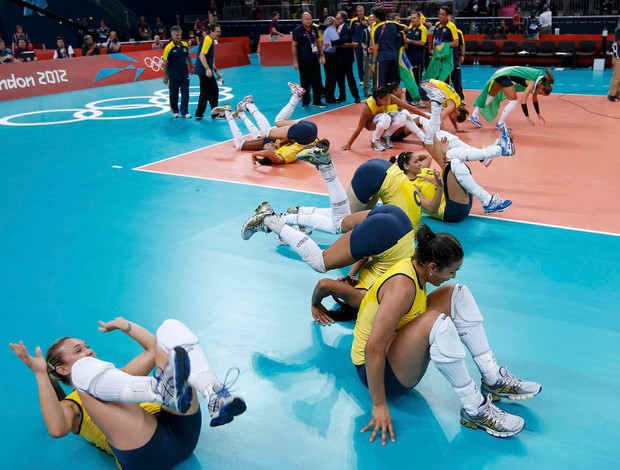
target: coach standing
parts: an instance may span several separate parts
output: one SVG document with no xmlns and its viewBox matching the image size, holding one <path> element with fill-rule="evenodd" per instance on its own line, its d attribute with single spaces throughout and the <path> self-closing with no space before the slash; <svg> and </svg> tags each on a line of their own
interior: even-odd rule
<svg viewBox="0 0 620 470">
<path fill-rule="evenodd" d="M 613 102 L 620 99 L 620 18 L 619 23 L 614 33 L 614 42 L 612 45 L 612 52 L 613 54 L 612 59 L 613 69 L 613 73 L 608 94 L 608 100 Z"/>
<path fill-rule="evenodd" d="M 308 12 L 304 12 L 301 19 L 302 24 L 295 29 L 292 34 L 292 46 L 293 68 L 299 71 L 300 80 L 300 84 L 306 91 L 302 99 L 302 108 L 308 108 L 310 101 L 310 87 L 312 87 L 313 106 L 324 108 L 325 104 L 321 100 L 321 96 L 323 89 L 321 75 L 320 64 L 325 64 L 325 59 L 317 28 L 312 23 L 312 15 Z"/>
<path fill-rule="evenodd" d="M 179 116 L 178 96 L 180 89 L 181 97 L 181 102 L 180 113 L 183 118 L 191 119 L 188 109 L 189 101 L 189 79 L 188 66 L 192 71 L 195 67 L 190 60 L 188 44 L 182 40 L 182 29 L 178 26 L 174 26 L 170 28 L 172 41 L 165 48 L 163 52 L 163 70 L 164 74 L 163 83 L 168 85 L 170 106 L 174 119 Z"/>
<path fill-rule="evenodd" d="M 194 73 L 199 76 L 200 84 L 200 91 L 198 104 L 197 106 L 195 120 L 203 120 L 208 101 L 212 110 L 218 106 L 219 100 L 219 90 L 215 76 L 214 63 L 214 46 L 221 33 L 221 26 L 217 23 L 211 23 L 209 26 L 209 32 L 203 39 L 199 46 L 199 53 L 196 62 Z M 212 113 L 211 117 L 216 118 Z"/>
</svg>

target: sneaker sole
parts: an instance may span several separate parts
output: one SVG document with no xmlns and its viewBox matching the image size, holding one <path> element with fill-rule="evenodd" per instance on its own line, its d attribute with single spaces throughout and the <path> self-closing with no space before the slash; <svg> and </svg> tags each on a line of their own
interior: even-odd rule
<svg viewBox="0 0 620 470">
<path fill-rule="evenodd" d="M 246 411 L 247 407 L 245 401 L 240 398 L 236 397 L 233 401 L 228 404 L 224 407 L 219 410 L 219 415 L 211 419 L 210 424 L 211 427 L 215 427 L 223 425 L 233 421 L 234 417 L 239 415 Z"/>
<path fill-rule="evenodd" d="M 542 387 L 536 392 L 525 394 L 514 394 L 498 393 L 494 391 L 483 385 L 481 385 L 481 392 L 484 396 L 490 394 L 493 402 L 501 401 L 501 398 L 505 398 L 511 401 L 520 401 L 532 398 L 537 395 L 542 391 Z"/>
<path fill-rule="evenodd" d="M 187 381 L 190 374 L 190 361 L 187 352 L 184 348 L 178 346 L 174 348 L 175 354 L 175 384 L 176 390 L 182 392 L 176 397 L 177 408 L 180 413 L 186 413 L 190 407 L 193 396 L 193 391 Z"/>
<path fill-rule="evenodd" d="M 468 421 L 461 417 L 460 419 L 460 423 L 465 426 L 471 429 L 482 429 L 492 436 L 500 438 L 510 437 L 515 435 L 519 433 L 523 428 L 516 431 L 507 431 L 503 432 L 499 431 Z"/>
</svg>

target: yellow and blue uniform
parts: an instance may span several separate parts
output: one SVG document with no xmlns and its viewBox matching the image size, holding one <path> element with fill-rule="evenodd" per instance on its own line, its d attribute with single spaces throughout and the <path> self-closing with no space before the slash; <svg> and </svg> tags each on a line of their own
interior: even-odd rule
<svg viewBox="0 0 620 470">
<path fill-rule="evenodd" d="M 462 102 L 460 97 L 453 87 L 442 81 L 435 79 L 431 79 L 428 81 L 441 90 L 446 96 L 446 98 L 442 106 L 445 108 L 447 105 L 447 101 L 453 101 L 458 109 Z"/>
<path fill-rule="evenodd" d="M 438 189 L 438 187 L 431 181 L 434 181 L 434 171 L 429 168 L 423 168 L 422 170 L 415 180 L 413 180 L 413 184 L 418 188 L 422 196 L 431 201 L 433 200 Z M 442 191 L 441 201 L 437 213 L 431 213 L 423 209 L 424 212 L 434 218 L 441 220 L 443 220 L 443 217 L 446 205 L 446 198 Z"/>
<path fill-rule="evenodd" d="M 365 363 L 365 347 L 371 332 L 376 314 L 380 306 L 378 298 L 379 291 L 386 282 L 393 277 L 399 275 L 403 275 L 408 277 L 415 283 L 416 293 L 409 309 L 401 318 L 395 330 L 394 335 L 407 324 L 426 311 L 427 298 L 425 285 L 421 283 L 413 266 L 412 260 L 409 257 L 398 262 L 385 272 L 373 285 L 368 291 L 362 300 L 354 329 L 354 338 L 351 351 L 351 357 L 354 364 L 359 366 Z"/>
<path fill-rule="evenodd" d="M 390 101 L 387 105 L 379 106 L 372 96 L 365 100 L 365 104 L 366 103 L 371 113 L 371 115 L 367 120 L 365 128 L 368 128 L 369 124 L 374 121 L 374 117 L 380 114 L 394 112 L 398 112 L 399 110 L 398 105 L 394 104 Z"/>
<path fill-rule="evenodd" d="M 413 184 L 396 164 L 393 164 L 387 169 L 385 178 L 378 192 L 376 193 L 384 204 L 389 204 L 394 205 L 403 209 L 409 218 L 414 228 L 417 229 L 422 215 L 422 209 L 417 187 Z"/>
<path fill-rule="evenodd" d="M 285 163 L 292 163 L 297 160 L 296 156 L 302 149 L 309 144 L 302 144 L 295 142 L 280 146 L 275 153 L 284 159 Z M 317 139 L 312 143 L 319 141 Z"/>
</svg>

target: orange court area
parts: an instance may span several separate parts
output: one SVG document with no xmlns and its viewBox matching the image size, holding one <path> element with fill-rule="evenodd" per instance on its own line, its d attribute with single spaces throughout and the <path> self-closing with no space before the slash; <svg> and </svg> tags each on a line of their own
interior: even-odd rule
<svg viewBox="0 0 620 470">
<path fill-rule="evenodd" d="M 617 142 L 620 105 L 607 101 L 599 96 L 567 95 L 551 95 L 540 99 L 541 114 L 547 122 L 536 121 L 535 126 L 529 126 L 519 108 L 514 110 L 507 123 L 512 127 L 517 154 L 512 157 L 499 157 L 487 168 L 477 162 L 468 163 L 477 182 L 489 192 L 514 201 L 508 212 L 489 216 L 564 227 L 620 234 L 620 209 L 617 202 L 620 192 L 614 182 L 620 149 Z M 184 176 L 220 180 L 326 194 L 325 184 L 315 168 L 303 162 L 285 165 L 256 167 L 252 165 L 249 152 L 237 151 L 231 140 L 220 144 L 198 150 L 139 168 L 139 170 Z M 319 136 L 330 140 L 333 160 L 343 186 L 347 187 L 356 168 L 369 158 L 386 158 L 404 151 L 425 152 L 416 137 L 394 143 L 394 149 L 383 152 L 373 151 L 370 146 L 370 131 L 363 131 L 348 152 L 340 150 L 357 124 L 362 103 L 324 112 L 311 118 L 319 127 Z M 467 132 L 457 135 L 465 142 L 476 147 L 492 144 L 499 134 L 492 125 L 483 121 L 486 127 L 479 129 L 467 122 L 459 126 Z M 470 112 L 478 92 L 467 91 L 466 98 Z M 482 215 L 481 205 L 475 200 L 471 214 Z M 536 116 L 530 103 L 530 115 Z"/>
</svg>

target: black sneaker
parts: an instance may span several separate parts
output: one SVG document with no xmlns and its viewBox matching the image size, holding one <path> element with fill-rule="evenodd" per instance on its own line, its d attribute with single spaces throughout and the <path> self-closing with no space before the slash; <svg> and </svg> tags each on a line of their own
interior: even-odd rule
<svg viewBox="0 0 620 470">
<path fill-rule="evenodd" d="M 321 108 L 326 108 L 326 104 L 322 102 L 317 103 L 313 104 L 314 107 Z"/>
<path fill-rule="evenodd" d="M 617 99 L 616 96 L 610 95 L 607 96 L 608 101 L 614 102 Z"/>
</svg>

